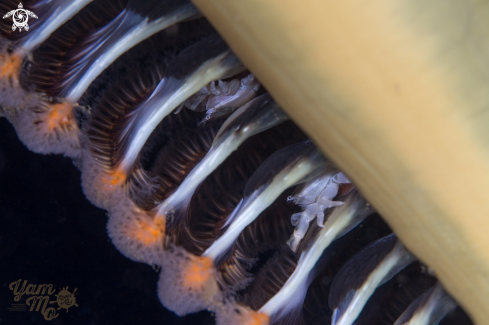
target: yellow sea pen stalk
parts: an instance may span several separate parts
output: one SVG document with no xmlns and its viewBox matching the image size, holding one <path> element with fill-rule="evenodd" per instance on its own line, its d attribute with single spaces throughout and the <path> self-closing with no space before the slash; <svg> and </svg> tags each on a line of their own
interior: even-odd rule
<svg viewBox="0 0 489 325">
<path fill-rule="evenodd" d="M 463 306 L 478 324 L 485 324 L 489 318 L 489 2 L 472 0 L 368 0 L 194 0 L 195 4 L 214 25 L 238 55 L 295 121 L 310 135 L 321 148 L 358 186 L 370 202 L 377 208 L 408 248 L 433 269 L 446 288 Z"/>
</svg>

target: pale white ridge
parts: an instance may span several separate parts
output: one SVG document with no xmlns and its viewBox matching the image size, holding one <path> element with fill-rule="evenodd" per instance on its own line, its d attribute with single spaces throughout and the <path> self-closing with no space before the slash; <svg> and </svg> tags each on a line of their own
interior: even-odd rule
<svg viewBox="0 0 489 325">
<path fill-rule="evenodd" d="M 215 149 L 211 148 L 205 157 L 189 174 L 175 192 L 162 203 L 158 209 L 158 214 L 165 215 L 176 207 L 180 203 L 186 201 L 191 196 L 202 181 L 216 169 L 233 151 L 237 149 L 242 142 L 248 138 L 240 133 L 238 136 L 231 136 L 224 141 Z"/>
<path fill-rule="evenodd" d="M 230 131 L 230 135 L 227 136 L 224 141 L 220 142 L 215 148 L 213 144 L 204 158 L 189 174 L 175 192 L 162 203 L 158 209 L 158 214 L 165 215 L 172 210 L 179 204 L 189 199 L 199 185 L 234 151 L 247 139 L 261 130 L 261 124 L 257 123 L 253 123 L 237 130 Z M 222 126 L 215 139 L 218 139 L 222 132 L 226 132 L 229 124 L 228 120 L 232 121 L 246 112 L 246 111 L 254 102 L 249 102 L 237 110 Z M 267 127 L 281 122 L 278 118 L 276 123 L 268 123 Z"/>
<path fill-rule="evenodd" d="M 415 257 L 405 249 L 403 245 L 399 242 L 397 242 L 394 248 L 382 261 L 370 275 L 359 289 L 355 293 L 347 308 L 335 324 L 334 321 L 334 316 L 332 320 L 332 325 L 351 325 L 357 318 L 365 305 L 378 286 L 385 282 L 387 276 L 392 270 L 400 265 L 406 265 L 415 260 Z"/>
<path fill-rule="evenodd" d="M 35 48 L 45 41 L 52 33 L 72 17 L 84 7 L 94 0 L 77 0 L 71 1 L 66 0 L 62 1 L 58 1 L 51 5 L 56 5 L 58 6 L 50 16 L 51 17 L 43 17 L 45 20 L 43 24 L 34 30 L 26 40 L 21 44 L 20 48 L 28 53 L 32 52 Z"/>
<path fill-rule="evenodd" d="M 156 88 L 152 95 L 144 105 L 149 105 L 154 106 L 148 109 L 151 112 L 137 123 L 142 125 L 134 136 L 129 145 L 124 158 L 121 163 L 121 166 L 125 171 L 132 167 L 145 143 L 157 125 L 170 113 L 189 97 L 211 81 L 219 79 L 224 76 L 230 71 L 229 67 L 220 64 L 222 59 L 230 53 L 226 52 L 204 63 L 192 76 L 188 77 L 186 82 L 169 96 L 164 96 L 154 101 L 151 100 L 159 87 Z M 140 111 L 147 109 L 145 106 Z M 161 82 L 167 82 L 166 78 Z"/>
<path fill-rule="evenodd" d="M 307 280 L 308 276 L 325 249 L 355 220 L 355 215 L 356 209 L 351 207 L 353 202 L 349 201 L 344 205 L 335 209 L 327 220 L 324 226 L 310 247 L 306 251 L 302 253 L 299 261 L 297 267 L 284 285 L 259 311 L 271 316 L 279 312 L 287 306 L 294 298 L 297 293 L 303 289 L 303 286 L 307 285 Z"/>
<path fill-rule="evenodd" d="M 287 169 L 282 171 L 274 177 L 272 181 L 262 192 L 257 195 L 260 189 L 257 190 L 250 196 L 254 198 L 248 203 L 246 202 L 224 234 L 219 238 L 205 251 L 203 255 L 215 259 L 227 250 L 232 245 L 244 228 L 257 218 L 261 212 L 274 202 L 277 197 L 286 189 L 299 182 L 316 169 L 317 165 L 310 161 L 304 159 L 289 170 Z"/>
<path fill-rule="evenodd" d="M 448 313 L 456 307 L 456 305 L 452 298 L 446 293 L 440 283 L 436 283 L 436 287 L 430 296 L 428 301 L 423 308 L 416 310 L 413 316 L 407 325 L 435 325 L 439 323 Z"/>
<path fill-rule="evenodd" d="M 198 12 L 195 9 L 195 12 L 190 12 L 186 11 L 184 15 L 170 15 L 170 17 L 163 17 L 157 20 L 148 23 L 149 19 L 147 18 L 139 24 L 135 26 L 122 37 L 109 49 L 102 55 L 98 57 L 95 61 L 75 85 L 68 93 L 66 98 L 73 102 L 77 102 L 94 80 L 111 64 L 121 55 L 143 40 L 160 31 Z"/>
</svg>

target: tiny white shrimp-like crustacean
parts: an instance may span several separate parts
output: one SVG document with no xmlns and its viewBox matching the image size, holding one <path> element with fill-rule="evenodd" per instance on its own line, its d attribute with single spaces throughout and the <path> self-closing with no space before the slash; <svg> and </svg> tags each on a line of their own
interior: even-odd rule
<svg viewBox="0 0 489 325">
<path fill-rule="evenodd" d="M 324 227 L 324 213 L 325 209 L 341 206 L 344 202 L 331 200 L 338 194 L 340 184 L 348 184 L 352 182 L 341 172 L 335 173 L 329 172 L 314 180 L 306 183 L 302 191 L 295 196 L 290 196 L 287 201 L 294 201 L 294 203 L 305 208 L 303 211 L 292 215 L 291 222 L 295 228 L 294 232 L 287 243 L 292 251 L 296 252 L 299 245 L 309 228 L 310 223 L 316 218 L 319 227 Z"/>
<path fill-rule="evenodd" d="M 213 118 L 229 114 L 245 104 L 255 97 L 260 86 L 260 84 L 256 79 L 253 74 L 250 74 L 240 80 L 236 79 L 227 82 L 221 80 L 212 82 L 204 87 L 198 92 L 192 96 L 185 102 L 185 106 L 192 110 L 200 111 L 206 109 L 206 116 L 203 122 L 207 121 Z"/>
</svg>

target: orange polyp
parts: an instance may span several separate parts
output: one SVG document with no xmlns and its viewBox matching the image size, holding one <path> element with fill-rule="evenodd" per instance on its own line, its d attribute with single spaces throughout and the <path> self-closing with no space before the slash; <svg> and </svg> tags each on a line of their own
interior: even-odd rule
<svg viewBox="0 0 489 325">
<path fill-rule="evenodd" d="M 51 110 L 48 116 L 47 126 L 50 131 L 55 129 L 60 128 L 60 126 L 69 126 L 74 123 L 73 108 L 71 104 L 67 103 L 61 103 L 59 104 L 55 104 L 51 106 Z"/>
<path fill-rule="evenodd" d="M 17 82 L 18 82 L 19 73 L 21 64 L 24 58 L 19 55 L 14 54 L 12 55 L 8 55 L 1 59 L 3 59 L 3 63 L 0 67 L 0 77 L 10 78 L 14 77 Z"/>
<path fill-rule="evenodd" d="M 189 287 L 194 288 L 200 286 L 210 279 L 214 272 L 214 268 L 212 259 L 208 257 L 203 257 L 199 256 L 201 257 L 196 257 L 191 260 L 188 267 L 184 271 L 184 276 L 185 282 Z"/>
<path fill-rule="evenodd" d="M 269 323 L 269 316 L 266 314 L 258 312 L 253 312 L 249 314 L 250 318 L 246 325 L 268 325 Z"/>
<path fill-rule="evenodd" d="M 119 169 L 118 169 L 113 172 L 114 173 L 108 174 L 106 174 L 102 179 L 102 183 L 106 186 L 112 187 L 115 186 L 122 185 L 126 180 L 126 174 L 123 170 Z"/>
<path fill-rule="evenodd" d="M 138 224 L 139 227 L 134 234 L 135 239 L 139 242 L 146 246 L 150 246 L 156 243 L 161 241 L 162 237 L 164 236 L 165 228 L 165 224 L 161 224 L 161 222 L 157 222 L 153 223 L 145 219 L 143 221 L 139 221 Z"/>
</svg>

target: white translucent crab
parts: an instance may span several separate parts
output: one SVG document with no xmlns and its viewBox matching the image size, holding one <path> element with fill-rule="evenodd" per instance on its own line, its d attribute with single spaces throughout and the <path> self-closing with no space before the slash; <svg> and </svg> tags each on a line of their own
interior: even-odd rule
<svg viewBox="0 0 489 325">
<path fill-rule="evenodd" d="M 253 74 L 251 74 L 241 79 L 235 79 L 227 81 L 213 81 L 198 92 L 185 101 L 185 106 L 189 109 L 199 111 L 206 110 L 206 116 L 202 123 L 213 118 L 229 114 L 245 104 L 255 97 L 260 86 L 260 84 L 256 79 Z"/>
<path fill-rule="evenodd" d="M 316 218 L 319 227 L 324 227 L 324 211 L 329 208 L 340 206 L 345 202 L 331 200 L 337 196 L 341 184 L 349 184 L 352 182 L 341 172 L 328 172 L 306 183 L 301 191 L 294 196 L 289 196 L 287 200 L 291 201 L 305 209 L 303 211 L 292 215 L 291 222 L 295 229 L 292 235 L 287 242 L 292 251 L 296 252 L 301 241 L 304 237 L 308 229 L 311 222 Z"/>
</svg>

